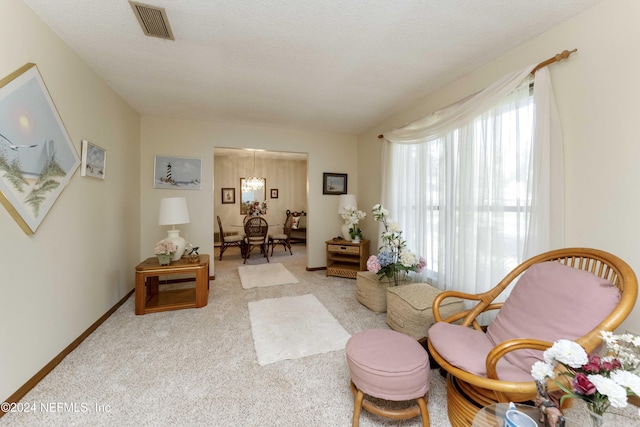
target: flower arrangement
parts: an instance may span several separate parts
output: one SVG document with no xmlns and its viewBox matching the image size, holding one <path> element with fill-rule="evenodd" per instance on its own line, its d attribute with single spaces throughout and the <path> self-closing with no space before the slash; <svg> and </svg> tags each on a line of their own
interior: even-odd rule
<svg viewBox="0 0 640 427">
<path fill-rule="evenodd" d="M 622 408 L 627 407 L 627 395 L 640 395 L 640 378 L 637 374 L 640 363 L 640 338 L 631 334 L 615 335 L 611 332 L 602 331 L 601 335 L 606 346 L 605 356 L 588 355 L 584 349 L 574 341 L 566 340 L 559 340 L 543 353 L 545 362 L 538 361 L 532 366 L 531 374 L 538 384 L 546 383 L 547 378 L 554 379 L 556 375 L 556 368 L 561 367 L 557 372 L 557 376 L 564 376 L 571 380 L 569 384 L 554 380 L 560 389 L 565 393 L 561 398 L 561 403 L 567 398 L 578 398 L 584 400 L 589 410 L 601 417 L 609 407 Z"/>
<path fill-rule="evenodd" d="M 345 221 L 349 223 L 349 233 L 352 239 L 354 239 L 357 237 L 361 239 L 362 237 L 362 231 L 357 225 L 360 221 L 366 217 L 366 213 L 361 210 L 357 210 L 355 207 L 347 205 L 343 207 L 344 212 L 340 215 Z"/>
<path fill-rule="evenodd" d="M 154 251 L 155 256 L 156 255 L 169 255 L 174 253 L 178 249 L 177 248 L 173 242 L 168 240 L 163 240 L 159 242 L 157 242 Z"/>
<path fill-rule="evenodd" d="M 267 205 L 267 201 L 259 202 L 260 201 L 256 201 L 252 203 L 251 203 L 248 210 L 248 214 L 251 216 L 255 216 L 266 215 L 268 206 Z"/>
<path fill-rule="evenodd" d="M 371 209 L 375 220 L 383 224 L 384 230 L 381 235 L 382 244 L 377 255 L 371 255 L 367 261 L 367 270 L 378 274 L 380 281 L 383 277 L 387 277 L 390 283 L 397 285 L 399 281 L 403 279 L 409 271 L 420 272 L 426 265 L 425 259 L 410 251 L 406 247 L 406 242 L 402 237 L 402 231 L 397 223 L 388 218 L 389 211 L 379 204 L 377 204 Z"/>
</svg>

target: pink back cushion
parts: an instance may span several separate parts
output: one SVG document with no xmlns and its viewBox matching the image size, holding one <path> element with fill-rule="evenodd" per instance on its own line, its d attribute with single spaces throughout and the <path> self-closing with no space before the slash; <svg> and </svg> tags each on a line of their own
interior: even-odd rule
<svg viewBox="0 0 640 427">
<path fill-rule="evenodd" d="M 620 292 L 614 284 L 589 272 L 566 266 L 558 262 L 550 261 L 533 265 L 521 277 L 496 317 L 487 330 L 487 336 L 494 345 L 512 338 L 533 338 L 553 342 L 559 339 L 575 339 L 583 336 L 594 328 L 608 315 L 613 311 L 620 299 Z M 542 360 L 542 352 L 531 350 L 519 350 L 504 356 L 509 362 L 528 372 L 535 361 Z"/>
</svg>

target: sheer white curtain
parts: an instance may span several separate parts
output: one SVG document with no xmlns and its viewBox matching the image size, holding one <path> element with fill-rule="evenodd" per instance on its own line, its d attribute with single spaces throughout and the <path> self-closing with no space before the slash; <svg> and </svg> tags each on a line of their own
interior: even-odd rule
<svg viewBox="0 0 640 427">
<path fill-rule="evenodd" d="M 531 91 L 531 66 L 502 79 L 478 94 L 402 128 L 385 134 L 382 202 L 402 228 L 409 248 L 426 258 L 428 264 L 421 279 L 427 279 L 442 289 L 454 289 L 478 294 L 491 288 L 521 261 L 537 253 L 563 245 L 563 207 L 562 138 L 547 68 L 536 71 L 534 95 Z"/>
</svg>

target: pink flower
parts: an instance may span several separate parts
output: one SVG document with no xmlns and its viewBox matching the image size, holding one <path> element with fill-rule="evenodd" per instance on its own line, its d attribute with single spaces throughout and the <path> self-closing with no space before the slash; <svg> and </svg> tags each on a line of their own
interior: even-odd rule
<svg viewBox="0 0 640 427">
<path fill-rule="evenodd" d="M 427 264 L 426 260 L 421 256 L 419 259 L 419 262 L 417 266 L 416 272 L 420 273 Z"/>
<path fill-rule="evenodd" d="M 573 381 L 574 390 L 578 393 L 585 395 L 591 395 L 595 393 L 597 389 L 595 385 L 587 378 L 587 376 L 582 373 L 577 373 Z"/>
<path fill-rule="evenodd" d="M 382 268 L 376 256 L 372 255 L 368 258 L 367 263 L 367 270 L 376 273 Z"/>
</svg>

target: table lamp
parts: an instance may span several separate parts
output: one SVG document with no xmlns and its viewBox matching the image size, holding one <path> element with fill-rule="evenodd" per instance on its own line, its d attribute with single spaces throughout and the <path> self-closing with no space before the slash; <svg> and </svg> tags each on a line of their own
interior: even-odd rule
<svg viewBox="0 0 640 427">
<path fill-rule="evenodd" d="M 172 198 L 165 198 L 161 199 L 159 217 L 159 225 L 172 225 L 172 229 L 167 230 L 168 235 L 166 239 L 173 242 L 177 249 L 172 258 L 172 261 L 176 261 L 180 259 L 185 251 L 186 243 L 184 238 L 179 235 L 179 230 L 174 228 L 176 224 L 185 224 L 190 222 L 186 199 L 182 197 L 174 197 Z"/>
<path fill-rule="evenodd" d="M 357 210 L 357 205 L 356 196 L 352 194 L 343 194 L 339 196 L 338 205 L 338 215 L 345 213 L 345 207 L 348 206 L 352 207 Z M 351 224 L 349 220 L 345 218 L 344 223 L 341 227 L 341 233 L 344 240 L 351 241 L 351 239 L 349 231 Z"/>
</svg>

